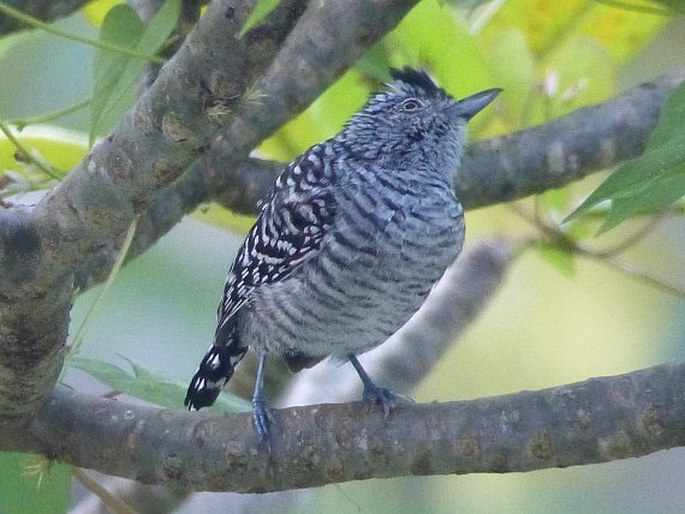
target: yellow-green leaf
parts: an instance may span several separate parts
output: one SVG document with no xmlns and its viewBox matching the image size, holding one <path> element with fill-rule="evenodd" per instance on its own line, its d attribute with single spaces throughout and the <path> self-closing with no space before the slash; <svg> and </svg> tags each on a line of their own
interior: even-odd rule
<svg viewBox="0 0 685 514">
<path fill-rule="evenodd" d="M 110 9 L 116 5 L 124 3 L 124 0 L 96 0 L 88 3 L 83 9 L 84 16 L 93 26 L 100 27 Z"/>
<path fill-rule="evenodd" d="M 496 37 L 500 31 L 517 28 L 525 34 L 529 46 L 534 54 L 541 57 L 565 44 L 569 38 L 583 35 L 592 39 L 602 46 L 617 60 L 623 62 L 633 55 L 658 33 L 667 20 L 665 16 L 643 13 L 604 4 L 595 0 L 568 0 L 564 2 L 555 2 L 547 0 L 521 0 L 514 2 L 506 2 L 499 10 L 484 30 L 484 37 Z"/>
<path fill-rule="evenodd" d="M 82 160 L 88 149 L 88 140 L 85 134 L 55 126 L 47 125 L 31 125 L 20 132 L 13 131 L 14 137 L 29 151 L 36 154 L 56 168 L 67 170 L 72 168 Z M 23 164 L 18 162 L 15 157 L 16 150 L 14 146 L 4 135 L 0 133 L 0 170 L 6 170 L 23 171 Z"/>
<path fill-rule="evenodd" d="M 173 381 L 155 374 L 136 364 L 126 359 L 133 371 L 133 376 L 115 365 L 99 360 L 80 357 L 75 357 L 68 360 L 68 364 L 86 372 L 110 387 L 125 394 L 136 397 L 157 405 L 173 409 L 182 408 L 188 384 L 177 381 Z M 250 403 L 229 393 L 225 393 L 220 395 L 216 402 L 210 409 L 223 412 L 242 412 L 250 410 Z"/>
</svg>

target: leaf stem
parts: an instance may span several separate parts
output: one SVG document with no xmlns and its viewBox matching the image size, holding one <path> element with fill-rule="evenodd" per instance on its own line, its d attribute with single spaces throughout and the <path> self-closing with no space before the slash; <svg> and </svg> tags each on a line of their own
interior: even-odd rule
<svg viewBox="0 0 685 514">
<path fill-rule="evenodd" d="M 28 125 L 37 124 L 48 122 L 76 112 L 85 108 L 91 103 L 91 99 L 88 98 L 49 112 L 22 119 L 13 119 L 7 120 L 3 123 L 16 126 L 20 131 Z"/>
<path fill-rule="evenodd" d="M 82 344 L 87 329 L 90 323 L 94 318 L 95 312 L 110 289 L 128 253 L 134 237 L 140 217 L 140 215 L 136 215 L 132 221 L 118 255 L 104 284 L 88 311 L 84 319 L 74 337 L 69 349 L 69 357 L 73 357 L 77 355 L 79 348 Z"/>
<path fill-rule="evenodd" d="M 631 277 L 639 279 L 666 292 L 685 298 L 685 289 L 669 282 L 664 279 L 659 277 L 635 264 L 624 260 L 614 255 L 603 255 L 600 251 L 599 253 L 590 248 L 585 248 L 582 246 L 578 246 L 579 254 L 596 259 Z"/>
<path fill-rule="evenodd" d="M 15 147 L 25 160 L 29 162 L 45 173 L 45 174 L 51 178 L 60 181 L 63 177 L 55 169 L 31 155 L 31 154 L 19 141 L 5 123 L 0 122 L 0 130 Z"/>
<path fill-rule="evenodd" d="M 142 60 L 159 64 L 163 64 L 167 61 L 160 57 L 146 54 L 138 52 L 132 49 L 111 44 L 104 41 L 84 37 L 62 30 L 26 14 L 7 5 L 3 2 L 0 2 L 0 12 L 24 24 L 37 29 L 42 30 L 53 35 L 92 46 L 106 50 L 108 50 Z"/>
<path fill-rule="evenodd" d="M 107 490 L 82 469 L 77 467 L 72 467 L 71 471 L 73 477 L 77 480 L 89 491 L 99 497 L 103 504 L 110 508 L 118 514 L 139 514 L 139 512 L 121 499 Z"/>
<path fill-rule="evenodd" d="M 646 5 L 635 5 L 619 0 L 595 0 L 599 3 L 612 7 L 623 10 L 655 15 L 668 16 L 672 10 L 675 11 L 675 9 L 663 8 Z"/>
</svg>

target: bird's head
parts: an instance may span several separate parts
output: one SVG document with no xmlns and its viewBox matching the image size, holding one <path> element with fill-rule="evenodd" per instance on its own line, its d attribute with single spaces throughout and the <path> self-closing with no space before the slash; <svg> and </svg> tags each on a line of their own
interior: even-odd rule
<svg viewBox="0 0 685 514">
<path fill-rule="evenodd" d="M 365 105 L 349 122 L 341 135 L 356 154 L 364 158 L 385 161 L 392 164 L 449 168 L 453 171 L 458 164 L 466 139 L 466 125 L 469 120 L 493 101 L 502 90 L 489 89 L 460 100 L 456 100 L 436 84 L 426 72 L 408 68 L 400 70 L 392 69 L 390 73 L 393 80 L 384 91 L 373 94 Z"/>
</svg>

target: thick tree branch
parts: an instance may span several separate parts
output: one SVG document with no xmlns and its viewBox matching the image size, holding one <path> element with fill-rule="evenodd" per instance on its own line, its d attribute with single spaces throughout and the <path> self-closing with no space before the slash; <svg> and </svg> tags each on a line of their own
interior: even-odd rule
<svg viewBox="0 0 685 514">
<path fill-rule="evenodd" d="M 44 453 L 69 463 L 135 479 L 145 483 L 170 483 L 193 489 L 256 492 L 306 487 L 377 477 L 526 471 L 555 467 L 563 467 L 635 457 L 685 444 L 685 363 L 658 366 L 614 377 L 600 378 L 544 390 L 462 402 L 407 405 L 394 411 L 386 423 L 380 410 L 358 403 L 290 408 L 275 412 L 276 426 L 271 454 L 259 448 L 249 413 L 232 416 L 164 410 L 131 405 L 107 399 L 98 399 L 59 387 L 53 391 L 28 430 L 0 435 L 0 449 Z"/>
<path fill-rule="evenodd" d="M 463 172 L 457 176 L 457 187 L 466 206 L 477 207 L 520 198 L 562 186 L 580 179 L 591 173 L 612 167 L 643 153 L 650 134 L 656 123 L 662 106 L 671 91 L 685 79 L 685 69 L 676 73 L 643 84 L 605 103 L 580 109 L 568 115 L 540 126 L 478 143 L 471 148 L 463 160 Z"/>
<path fill-rule="evenodd" d="M 71 300 L 70 280 L 56 283 L 54 288 L 44 291 L 30 289 L 19 292 L 19 285 L 33 278 L 40 253 L 40 242 L 38 234 L 28 215 L 22 210 L 9 211 L 0 209 L 0 300 L 0 414 L 0 429 L 20 424 L 26 416 L 37 409 L 46 393 L 52 388 L 62 366 L 62 350 L 66 340 Z"/>
<path fill-rule="evenodd" d="M 94 253 L 124 231 L 135 213 L 144 212 L 163 190 L 179 178 L 193 159 L 203 151 L 217 133 L 223 134 L 212 144 L 232 151 L 227 157 L 226 165 L 239 163 L 254 145 L 304 106 L 305 98 L 298 94 L 297 81 L 292 78 L 293 69 L 308 75 L 324 89 L 344 68 L 317 70 L 321 60 L 337 52 L 338 36 L 361 36 L 342 51 L 348 65 L 366 48 L 395 25 L 416 0 L 376 2 L 371 0 L 357 0 L 344 3 L 311 2 L 304 19 L 284 47 L 283 42 L 306 7 L 304 0 L 284 0 L 266 20 L 240 39 L 234 37 L 244 22 L 253 3 L 218 1 L 212 4 L 173 59 L 161 71 L 157 79 L 109 137 L 97 146 L 67 179 L 45 197 L 32 212 L 31 219 L 41 242 L 41 253 L 36 262 L 33 279 L 17 288 L 16 295 L 51 292 L 66 299 L 71 297 L 71 279 L 65 278 Z M 15 409 L 23 397 L 40 398 L 47 390 L 17 388 L 19 375 L 31 376 L 31 370 L 40 368 L 59 369 L 66 331 L 51 332 L 51 344 L 45 345 L 34 359 L 0 377 L 0 392 L 7 391 L 14 401 L 1 411 L 3 416 L 23 418 L 34 407 Z M 30 326 L 32 319 L 8 310 L 4 325 Z M 308 59 L 296 56 L 303 46 L 309 46 Z M 70 306 L 59 303 L 55 311 L 64 314 Z M 279 88 L 283 96 L 279 99 L 266 96 Z M 54 373 L 39 383 L 48 384 L 57 378 Z M 1 345 L 17 345 L 15 336 L 12 341 L 0 341 Z M 275 64 L 264 74 L 278 51 L 279 55 Z M 41 359 L 53 359 L 49 367 Z M 33 309 L 34 316 L 43 310 Z"/>
<path fill-rule="evenodd" d="M 102 244 L 126 230 L 135 213 L 144 211 L 164 187 L 175 181 L 218 132 L 217 120 L 206 115 L 208 95 L 221 101 L 227 111 L 226 124 L 234 118 L 248 88 L 267 68 L 304 8 L 304 0 L 284 0 L 267 20 L 258 34 L 252 32 L 239 40 L 235 36 L 247 17 L 253 2 L 245 0 L 234 2 L 220 1 L 212 3 L 178 52 L 161 70 L 157 79 L 109 137 L 97 146 L 69 176 L 43 199 L 32 213 L 43 242 L 43 254 L 38 271 L 40 279 L 48 281 L 60 274 L 71 272 L 77 263 L 88 256 Z"/>
<path fill-rule="evenodd" d="M 509 242 L 498 240 L 470 243 L 432 291 L 424 305 L 398 333 L 380 347 L 361 356 L 365 366 L 377 382 L 398 392 L 411 392 L 429 372 L 460 334 L 479 314 L 498 289 L 512 259 L 511 248 Z M 283 406 L 352 401 L 360 398 L 360 381 L 352 367 L 323 362 L 313 368 L 295 376 L 287 390 L 276 403 Z M 193 494 L 183 504 L 184 511 L 193 512 L 205 510 L 247 513 L 289 509 L 303 499 L 307 491 L 292 491 L 287 494 L 253 496 L 240 494 Z M 134 482 L 111 476 L 105 486 L 133 505 L 144 509 L 151 489 Z M 81 512 L 91 512 L 95 499 L 85 503 Z M 166 489 L 160 489 L 161 498 L 167 499 Z M 251 386 L 254 382 L 253 375 L 249 380 Z"/>
<path fill-rule="evenodd" d="M 203 93 L 207 88 L 215 92 L 230 85 L 238 99 L 269 64 L 303 9 L 303 0 L 284 0 L 263 26 L 266 32 L 256 37 L 235 38 L 253 3 L 246 0 L 241 2 L 214 2 L 175 57 L 161 70 L 158 79 L 123 120 L 111 136 L 95 147 L 83 162 L 33 209 L 28 220 L 39 240 L 39 251 L 33 264 L 31 277 L 0 293 L 1 309 L 0 345 L 3 369 L 0 378 L 0 424 L 14 425 L 27 419 L 54 384 L 61 368 L 72 296 L 72 274 L 76 266 L 109 240 L 126 230 L 136 212 L 143 211 L 163 187 L 174 181 L 218 129 L 204 114 Z M 219 70 L 232 70 L 229 78 Z"/>
<path fill-rule="evenodd" d="M 614 166 L 641 154 L 656 123 L 662 105 L 670 93 L 685 77 L 685 69 L 677 73 L 645 83 L 607 102 L 584 108 L 544 125 L 527 129 L 505 136 L 475 142 L 470 146 L 455 181 L 460 200 L 469 208 L 486 206 L 542 192 L 550 188 L 563 186 L 598 171 Z M 264 197 L 283 163 L 250 158 L 235 166 L 225 165 L 229 160 L 224 148 L 217 144 L 178 181 L 164 190 L 143 218 L 131 255 L 142 253 L 202 202 L 216 201 L 239 213 L 256 214 L 258 200 Z M 103 279 L 117 256 L 118 246 L 111 242 L 80 267 L 77 283 L 82 287 Z M 314 93 L 320 93 L 319 83 L 310 85 Z"/>
</svg>

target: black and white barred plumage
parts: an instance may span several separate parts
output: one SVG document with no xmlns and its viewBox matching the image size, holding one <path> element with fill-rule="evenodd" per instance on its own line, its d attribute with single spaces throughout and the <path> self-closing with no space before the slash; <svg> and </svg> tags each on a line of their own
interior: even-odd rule
<svg viewBox="0 0 685 514">
<path fill-rule="evenodd" d="M 283 170 L 229 271 L 219 309 L 215 339 L 188 388 L 185 404 L 193 410 L 212 404 L 250 346 L 261 355 L 254 400 L 256 426 L 261 440 L 268 439 L 268 412 L 262 389 L 263 366 L 267 353 L 281 356 L 294 371 L 310 366 L 329 356 L 350 359 L 364 382 L 366 398 L 382 402 L 387 413 L 395 398 L 389 391 L 376 387 L 354 357 L 382 343 L 418 309 L 432 286 L 460 252 L 464 237 L 463 210 L 453 192 L 453 179 L 466 140 L 466 122 L 495 98 L 500 90 L 487 90 L 457 102 L 423 73 L 407 68 L 390 72 L 395 81 L 385 91 L 375 94 L 337 136 L 312 147 Z"/>
</svg>

